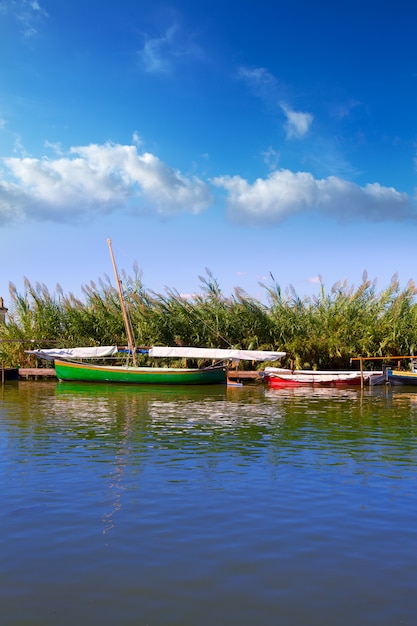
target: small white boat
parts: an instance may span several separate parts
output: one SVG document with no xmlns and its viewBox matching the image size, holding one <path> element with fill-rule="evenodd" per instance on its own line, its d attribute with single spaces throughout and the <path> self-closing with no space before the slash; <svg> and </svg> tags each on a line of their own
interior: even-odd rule
<svg viewBox="0 0 417 626">
<path fill-rule="evenodd" d="M 381 375 L 381 372 L 365 372 L 346 370 L 337 370 L 333 371 L 329 370 L 295 370 L 271 367 L 266 367 L 261 374 L 263 380 L 272 388 L 278 388 L 287 386 L 309 386 L 313 385 L 320 386 L 338 386 L 359 385 L 363 382 L 369 382 L 373 375 Z"/>
</svg>

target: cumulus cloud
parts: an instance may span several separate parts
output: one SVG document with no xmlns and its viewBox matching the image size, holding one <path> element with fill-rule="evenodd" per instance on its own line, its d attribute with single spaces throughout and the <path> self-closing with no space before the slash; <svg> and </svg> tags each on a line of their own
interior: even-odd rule
<svg viewBox="0 0 417 626">
<path fill-rule="evenodd" d="M 301 138 L 307 134 L 313 121 L 313 115 L 309 113 L 299 112 L 295 111 L 285 104 L 281 104 L 281 108 L 286 117 L 286 122 L 284 126 L 286 131 L 286 135 L 288 139 L 297 138 Z"/>
<path fill-rule="evenodd" d="M 183 213 L 198 214 L 214 203 L 210 184 L 226 193 L 227 217 L 232 221 L 251 226 L 266 226 L 280 223 L 294 215 L 316 213 L 331 219 L 345 220 L 364 219 L 373 222 L 387 220 L 403 220 L 416 217 L 416 203 L 408 195 L 376 183 L 361 186 L 335 176 L 319 179 L 307 172 L 293 172 L 287 169 L 275 170 L 264 178 L 259 178 L 252 183 L 239 176 L 219 176 L 208 182 L 192 175 L 187 176 L 163 163 L 158 157 L 148 152 L 139 153 L 137 145 L 107 144 L 72 147 L 66 154 L 59 145 L 45 144 L 56 151 L 52 158 L 33 158 L 26 155 L 3 158 L 0 173 L 0 225 L 28 220 L 37 221 L 74 222 L 113 212 L 127 212 L 140 215 L 144 213 L 167 217 Z"/>
<path fill-rule="evenodd" d="M 363 187 L 333 176 L 323 179 L 315 179 L 309 172 L 294 172 L 283 169 L 274 172 L 264 179 L 259 178 L 252 184 L 239 176 L 224 176 L 213 179 L 212 184 L 227 191 L 227 213 L 231 220 L 256 226 L 279 223 L 293 215 L 304 213 L 317 212 L 326 216 L 342 220 L 346 220 L 362 218 L 370 221 L 399 220 L 417 216 L 416 209 L 411 203 L 407 194 L 401 193 L 392 188 L 383 187 L 377 183 L 367 185 Z"/>
<path fill-rule="evenodd" d="M 69 155 L 53 159 L 43 159 L 10 157 L 3 159 L 4 171 L 0 179 L 0 224 L 23 219 L 65 221 L 116 211 L 125 210 L 141 212 L 147 211 L 163 216 L 186 212 L 197 214 L 208 207 L 213 202 L 209 186 L 197 177 L 187 177 L 169 167 L 151 153 L 138 154 L 136 146 L 115 144 L 93 145 L 70 148 Z"/>
</svg>

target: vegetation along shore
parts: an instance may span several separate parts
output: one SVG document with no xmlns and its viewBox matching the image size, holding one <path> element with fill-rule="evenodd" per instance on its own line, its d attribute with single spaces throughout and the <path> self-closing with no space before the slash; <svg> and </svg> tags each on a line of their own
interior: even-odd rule
<svg viewBox="0 0 417 626">
<path fill-rule="evenodd" d="M 173 289 L 167 288 L 164 293 L 156 293 L 144 287 L 136 266 L 132 276 L 122 272 L 124 296 L 128 306 L 137 345 L 176 345 L 223 348 L 232 347 L 244 349 L 283 350 L 288 354 L 282 361 L 283 367 L 292 364 L 295 368 L 344 369 L 349 367 L 351 358 L 357 356 L 413 355 L 417 344 L 417 288 L 412 280 L 402 289 L 396 274 L 387 288 L 377 290 L 377 280 L 370 280 L 365 272 L 359 287 L 350 286 L 345 282 L 335 284 L 328 292 L 321 283 L 318 295 L 300 297 L 291 286 L 283 291 L 271 274 L 270 284 L 264 284 L 266 305 L 236 287 L 232 295 L 226 296 L 209 270 L 200 279 L 201 291 L 191 298 L 184 297 Z M 9 287 L 11 304 L 4 322 L 0 326 L 0 360 L 6 366 L 31 367 L 34 363 L 34 357 L 24 352 L 35 344 L 41 347 L 126 344 L 127 340 L 117 291 L 107 277 L 97 285 L 93 282 L 82 288 L 83 299 L 64 293 L 59 284 L 52 294 L 44 284 L 32 284 L 26 279 L 23 293 L 19 293 L 12 283 Z"/>
</svg>

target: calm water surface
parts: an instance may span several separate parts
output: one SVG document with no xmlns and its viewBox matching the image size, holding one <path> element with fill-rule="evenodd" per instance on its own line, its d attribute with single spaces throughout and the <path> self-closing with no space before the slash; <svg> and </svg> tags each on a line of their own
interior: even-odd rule
<svg viewBox="0 0 417 626">
<path fill-rule="evenodd" d="M 0 510 L 0 623 L 4 626 L 130 625 L 141 626 L 276 626 L 415 625 L 417 616 L 417 389 L 270 390 L 262 386 L 152 389 L 98 385 L 24 381 L 4 384 L 0 401 L 0 470 L 2 495 Z"/>
</svg>

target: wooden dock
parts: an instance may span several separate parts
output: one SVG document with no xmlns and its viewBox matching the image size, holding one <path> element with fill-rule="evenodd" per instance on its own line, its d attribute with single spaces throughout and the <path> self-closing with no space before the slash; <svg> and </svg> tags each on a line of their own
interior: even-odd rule
<svg viewBox="0 0 417 626">
<path fill-rule="evenodd" d="M 233 380 L 238 380 L 236 379 L 249 381 L 250 380 L 261 380 L 261 376 L 260 378 L 259 372 L 253 371 L 252 371 L 227 370 L 227 375 L 228 379 Z"/>
<path fill-rule="evenodd" d="M 19 379 L 33 379 L 52 378 L 56 378 L 55 368 L 19 368 Z"/>
</svg>

